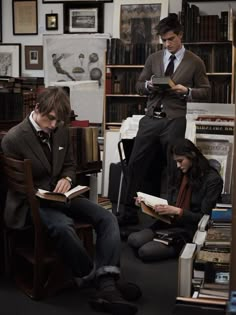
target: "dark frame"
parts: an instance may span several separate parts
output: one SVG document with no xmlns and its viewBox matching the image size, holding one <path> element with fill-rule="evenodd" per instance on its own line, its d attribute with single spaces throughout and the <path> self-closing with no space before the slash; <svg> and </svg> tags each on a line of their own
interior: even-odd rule
<svg viewBox="0 0 236 315">
<path fill-rule="evenodd" d="M 43 0 L 42 4 L 43 3 L 59 3 L 74 2 L 84 2 L 88 3 L 92 1 L 89 0 L 85 1 L 86 0 Z M 96 0 L 96 2 L 113 2 L 113 0 Z"/>
<path fill-rule="evenodd" d="M 43 46 L 25 46 L 25 69 L 30 70 L 42 70 L 43 68 Z M 36 56 L 32 58 L 31 54 L 33 54 Z"/>
<path fill-rule="evenodd" d="M 101 3 L 95 2 L 91 2 L 87 3 L 85 2 L 77 3 L 73 3 L 69 2 L 71 3 L 64 3 L 63 7 L 64 17 L 64 33 L 71 33 L 69 34 L 76 33 L 91 33 L 87 31 L 79 31 L 75 32 L 70 31 L 70 11 L 76 9 L 78 10 L 83 9 L 89 9 L 87 10 L 97 9 L 97 21 L 98 23 L 96 32 L 92 31 L 92 33 L 103 33 L 104 27 L 104 3 L 100 2 Z"/>
<path fill-rule="evenodd" d="M 50 14 L 46 14 L 45 17 L 45 22 L 46 30 L 58 30 L 58 14 L 56 13 L 52 13 Z"/>
<path fill-rule="evenodd" d="M 0 0 L 0 42 L 2 42 L 2 0 Z"/>
<path fill-rule="evenodd" d="M 16 35 L 37 35 L 38 33 L 38 4 L 37 0 L 14 0 L 12 1 L 13 23 L 13 34 Z M 28 26 L 26 23 L 22 24 L 21 20 L 25 19 L 25 15 L 23 14 L 27 11 L 31 10 L 31 15 L 30 13 L 31 21 L 29 21 Z"/>
<path fill-rule="evenodd" d="M 21 76 L 21 43 L 0 43 L 0 53 L 6 53 L 4 54 L 11 53 L 13 58 L 12 61 L 11 68 L 12 66 L 12 73 L 11 75 L 7 74 L 7 76 L 17 77 Z M 5 75 L 0 75 L 3 76 Z"/>
</svg>

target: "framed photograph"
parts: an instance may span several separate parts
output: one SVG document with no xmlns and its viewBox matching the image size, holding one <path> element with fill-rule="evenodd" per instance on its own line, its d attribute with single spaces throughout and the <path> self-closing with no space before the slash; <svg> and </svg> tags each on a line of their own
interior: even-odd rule
<svg viewBox="0 0 236 315">
<path fill-rule="evenodd" d="M 12 1 L 13 11 L 13 34 L 16 35 L 34 35 L 38 34 L 38 15 L 37 4 L 37 0 L 14 0 Z"/>
<path fill-rule="evenodd" d="M 89 0 L 43 0 L 43 3 L 59 3 L 74 2 L 82 2 L 86 3 L 87 2 L 92 2 Z M 113 2 L 113 0 L 96 0 L 96 2 Z"/>
<path fill-rule="evenodd" d="M 0 47 L 0 76 L 4 76 L 19 77 L 21 74 L 21 44 L 15 44 L 17 43 L 11 44 L 2 44 L 1 42 Z"/>
<path fill-rule="evenodd" d="M 45 17 L 46 30 L 58 30 L 58 16 L 57 12 L 56 14 L 50 13 L 52 14 L 46 14 Z"/>
<path fill-rule="evenodd" d="M 43 68 L 43 46 L 25 46 L 25 69 L 38 70 L 42 70 Z"/>
<path fill-rule="evenodd" d="M 168 15 L 168 1 L 162 0 L 116 0 L 114 3 L 113 28 L 113 37 L 122 39 L 125 44 L 142 43 L 147 43 L 156 44 L 160 42 L 159 38 L 156 34 L 156 27 L 161 19 Z"/>
<path fill-rule="evenodd" d="M 75 3 L 64 3 L 64 33 L 103 33 L 104 25 L 104 3 L 91 2 L 89 3 L 85 3 L 81 4 Z"/>
</svg>

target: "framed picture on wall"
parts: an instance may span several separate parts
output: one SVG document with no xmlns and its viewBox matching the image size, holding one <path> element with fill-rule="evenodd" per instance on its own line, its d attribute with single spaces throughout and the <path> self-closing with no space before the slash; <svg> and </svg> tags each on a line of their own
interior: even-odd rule
<svg viewBox="0 0 236 315">
<path fill-rule="evenodd" d="M 64 3 L 64 33 L 103 33 L 104 25 L 104 3 L 85 3 L 81 4 L 77 3 Z"/>
<path fill-rule="evenodd" d="M 142 43 L 148 43 L 155 44 L 159 43 L 159 38 L 156 34 L 156 27 L 160 20 L 168 15 L 168 1 L 162 0 L 116 0 L 114 3 L 113 28 L 113 37 L 122 39 L 125 44 Z"/>
<path fill-rule="evenodd" d="M 14 0 L 12 1 L 13 11 L 13 34 L 16 35 L 34 35 L 38 34 L 38 17 L 37 0 Z"/>
<path fill-rule="evenodd" d="M 43 46 L 25 46 L 25 67 L 26 69 L 37 70 L 42 70 L 43 68 Z"/>
<path fill-rule="evenodd" d="M 46 30 L 58 30 L 58 14 L 50 13 L 52 14 L 46 14 L 45 17 Z"/>
<path fill-rule="evenodd" d="M 0 76 L 4 76 L 19 77 L 21 74 L 21 44 L 15 44 L 17 43 L 11 44 L 5 44 L 1 43 L 0 46 Z"/>
</svg>

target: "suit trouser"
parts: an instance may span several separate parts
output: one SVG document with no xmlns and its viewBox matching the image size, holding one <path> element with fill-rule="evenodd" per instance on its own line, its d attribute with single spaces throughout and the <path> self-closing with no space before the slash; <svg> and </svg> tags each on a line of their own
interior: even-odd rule
<svg viewBox="0 0 236 315">
<path fill-rule="evenodd" d="M 139 125 L 139 129 L 135 139 L 134 146 L 129 161 L 127 173 L 128 177 L 125 204 L 125 210 L 124 215 L 128 217 L 130 216 L 137 215 L 134 206 L 134 199 L 137 191 L 141 191 L 155 195 L 160 195 L 161 179 L 161 174 L 167 163 L 167 172 L 173 158 L 167 154 L 168 152 L 169 145 L 179 138 L 184 138 L 186 126 L 186 117 L 181 117 L 173 119 L 161 118 L 157 118 L 148 116 L 144 116 L 140 121 Z M 149 187 L 145 184 L 149 182 Z"/>
<path fill-rule="evenodd" d="M 82 222 L 91 223 L 95 230 L 97 238 L 96 239 L 96 255 L 95 262 L 96 274 L 97 276 L 109 273 L 119 274 L 120 254 L 121 246 L 119 229 L 116 217 L 112 214 L 100 206 L 83 197 L 73 199 L 68 205 L 58 202 L 49 202 L 43 201 L 40 205 L 40 214 L 43 224 L 47 227 L 49 235 L 55 242 L 58 253 L 60 254 L 63 260 L 76 277 L 82 277 L 88 275 L 93 268 L 94 264 L 90 257 L 83 246 L 82 242 L 76 233 L 73 225 L 74 219 Z"/>
</svg>

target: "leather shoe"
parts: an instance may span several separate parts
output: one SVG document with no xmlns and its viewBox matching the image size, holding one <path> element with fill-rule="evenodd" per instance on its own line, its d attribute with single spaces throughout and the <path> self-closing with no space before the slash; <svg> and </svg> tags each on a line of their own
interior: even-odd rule
<svg viewBox="0 0 236 315">
<path fill-rule="evenodd" d="M 142 292 L 138 285 L 135 284 L 130 282 L 127 282 L 123 280 L 119 279 L 116 283 L 116 286 L 120 293 L 121 293 L 122 297 L 128 301 L 135 301 L 142 297 Z"/>
<path fill-rule="evenodd" d="M 113 315 L 133 315 L 137 313 L 137 306 L 131 303 L 124 300 L 119 291 L 114 288 L 114 290 L 108 291 L 102 290 L 104 291 L 100 291 L 92 298 L 89 301 L 90 306 L 96 311 L 101 312 L 108 312 L 112 314 Z"/>
</svg>

